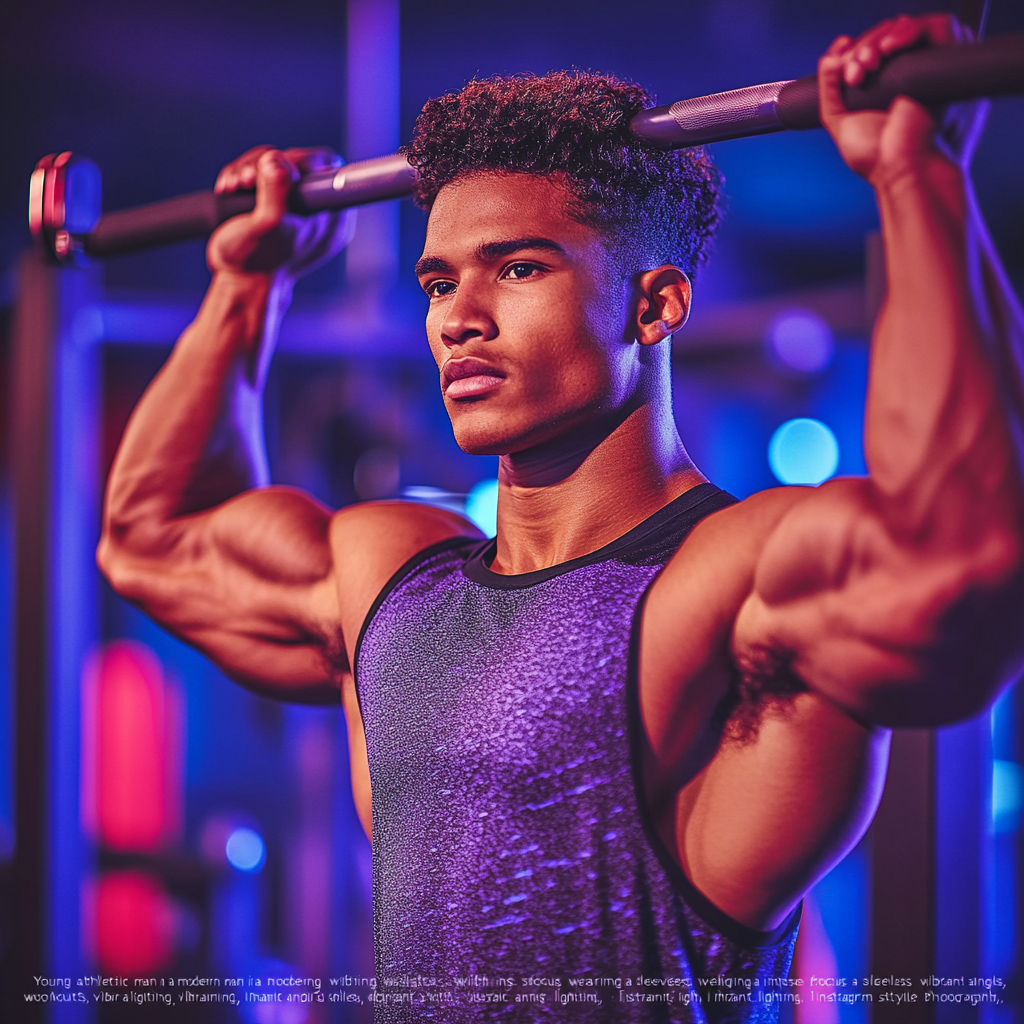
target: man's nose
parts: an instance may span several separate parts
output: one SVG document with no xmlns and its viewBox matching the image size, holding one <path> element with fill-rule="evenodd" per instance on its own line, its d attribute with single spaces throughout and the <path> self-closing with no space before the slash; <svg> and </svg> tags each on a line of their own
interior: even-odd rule
<svg viewBox="0 0 1024 1024">
<path fill-rule="evenodd" d="M 498 331 L 497 325 L 489 310 L 485 295 L 468 283 L 462 282 L 448 306 L 440 328 L 442 342 L 448 347 L 464 344 L 472 340 L 489 341 L 497 337 Z"/>
</svg>

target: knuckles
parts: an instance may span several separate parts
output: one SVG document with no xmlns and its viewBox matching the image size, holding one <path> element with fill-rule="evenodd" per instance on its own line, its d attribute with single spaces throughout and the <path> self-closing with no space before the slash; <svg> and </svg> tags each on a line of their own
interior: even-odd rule
<svg viewBox="0 0 1024 1024">
<path fill-rule="evenodd" d="M 855 39 L 845 36 L 838 37 L 823 58 L 872 70 L 877 67 L 883 57 L 915 43 L 923 38 L 937 44 L 961 41 L 972 38 L 972 32 L 951 15 L 939 13 L 918 16 L 902 15 L 885 20 Z"/>
<path fill-rule="evenodd" d="M 329 148 L 322 147 L 291 148 L 283 150 L 267 145 L 261 145 L 251 149 L 223 167 L 216 181 L 215 191 L 231 191 L 240 187 L 252 187 L 261 169 L 266 173 L 271 171 L 276 175 L 284 172 L 295 181 L 303 172 L 341 166 L 341 158 Z"/>
<path fill-rule="evenodd" d="M 232 218 L 219 227 L 211 237 L 207 252 L 208 263 L 213 270 L 226 269 L 271 274 L 282 269 L 295 278 L 312 269 L 341 249 L 351 239 L 353 218 L 347 215 L 323 213 L 315 216 L 298 218 L 288 214 L 285 201 L 286 192 L 301 176 L 302 172 L 341 165 L 341 158 L 325 147 L 281 150 L 264 145 L 252 148 L 222 169 L 215 184 L 215 191 L 221 193 L 257 186 L 257 204 L 252 213 Z"/>
</svg>

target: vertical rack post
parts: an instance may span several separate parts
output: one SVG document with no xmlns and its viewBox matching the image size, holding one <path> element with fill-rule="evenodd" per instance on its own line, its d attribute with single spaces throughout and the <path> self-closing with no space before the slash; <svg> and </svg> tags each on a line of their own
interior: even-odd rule
<svg viewBox="0 0 1024 1024">
<path fill-rule="evenodd" d="M 348 7 L 346 135 L 346 159 L 353 161 L 371 158 L 396 151 L 400 142 L 400 0 L 349 0 Z M 396 200 L 363 207 L 358 211 L 358 229 L 345 254 L 347 283 L 354 294 L 371 296 L 371 301 L 395 284 L 398 272 L 399 210 Z"/>
<path fill-rule="evenodd" d="M 934 1024 L 934 1004 L 927 1003 L 919 979 L 931 975 L 934 967 L 935 927 L 934 899 L 935 889 L 935 734 L 930 730 L 907 729 L 894 732 L 886 788 L 872 829 L 872 913 L 870 971 L 874 979 L 909 978 L 912 985 L 876 984 L 867 989 L 873 996 L 872 1024 Z M 893 994 L 917 996 L 914 1003 L 896 1003 L 883 1000 Z"/>
<path fill-rule="evenodd" d="M 13 873 L 13 918 L 16 937 L 8 1019 L 25 1022 L 87 1020 L 90 1011 L 72 1003 L 54 1007 L 24 1001 L 22 993 L 36 991 L 33 975 L 82 975 L 81 884 L 86 853 L 79 826 L 79 686 L 83 659 L 98 634 L 96 578 L 91 556 L 96 537 L 96 352 L 82 330 L 82 317 L 96 289 L 97 269 L 54 266 L 38 251 L 30 251 L 21 260 L 13 333 L 12 468 L 15 549 L 13 647 L 15 706 L 15 843 Z"/>
</svg>

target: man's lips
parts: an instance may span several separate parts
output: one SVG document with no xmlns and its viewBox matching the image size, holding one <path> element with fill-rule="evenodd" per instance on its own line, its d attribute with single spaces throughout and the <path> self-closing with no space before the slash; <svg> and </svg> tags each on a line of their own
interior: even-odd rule
<svg viewBox="0 0 1024 1024">
<path fill-rule="evenodd" d="M 473 357 L 465 357 L 457 359 L 450 359 L 443 365 L 441 373 L 443 390 L 446 396 L 453 399 L 472 397 L 482 394 L 500 385 L 505 378 L 505 374 L 500 370 L 480 359 Z"/>
</svg>

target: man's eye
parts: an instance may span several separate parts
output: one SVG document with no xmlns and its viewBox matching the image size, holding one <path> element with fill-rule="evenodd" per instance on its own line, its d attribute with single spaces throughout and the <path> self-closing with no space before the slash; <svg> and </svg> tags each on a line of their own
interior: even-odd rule
<svg viewBox="0 0 1024 1024">
<path fill-rule="evenodd" d="M 519 262 L 509 265 L 505 272 L 504 277 L 515 280 L 519 280 L 534 276 L 539 273 L 541 268 L 535 264 L 526 262 Z"/>
<path fill-rule="evenodd" d="M 456 286 L 454 282 L 444 280 L 432 281 L 424 287 L 426 293 L 430 298 L 447 296 L 455 291 Z"/>
</svg>

